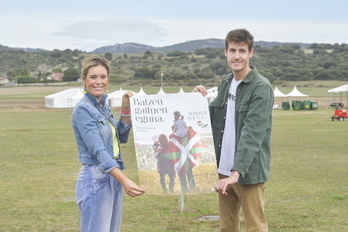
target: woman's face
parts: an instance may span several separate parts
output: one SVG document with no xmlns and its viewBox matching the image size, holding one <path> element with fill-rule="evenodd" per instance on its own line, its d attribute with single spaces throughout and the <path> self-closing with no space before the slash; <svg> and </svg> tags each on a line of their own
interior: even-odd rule
<svg viewBox="0 0 348 232">
<path fill-rule="evenodd" d="M 104 94 L 108 87 L 108 78 L 107 71 L 105 67 L 101 65 L 97 65 L 99 66 L 94 66 L 90 67 L 85 78 L 83 82 L 88 92 L 94 96 L 100 101 L 102 95 Z"/>
</svg>

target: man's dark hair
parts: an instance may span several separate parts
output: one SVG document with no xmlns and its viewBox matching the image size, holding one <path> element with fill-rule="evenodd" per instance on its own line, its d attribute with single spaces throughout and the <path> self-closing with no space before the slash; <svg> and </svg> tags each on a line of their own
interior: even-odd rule
<svg viewBox="0 0 348 232">
<path fill-rule="evenodd" d="M 227 51 L 229 42 L 240 43 L 244 42 L 245 43 L 248 45 L 248 48 L 250 52 L 253 47 L 253 36 L 248 30 L 244 29 L 237 29 L 230 31 L 227 35 L 225 41 L 225 48 Z"/>
</svg>

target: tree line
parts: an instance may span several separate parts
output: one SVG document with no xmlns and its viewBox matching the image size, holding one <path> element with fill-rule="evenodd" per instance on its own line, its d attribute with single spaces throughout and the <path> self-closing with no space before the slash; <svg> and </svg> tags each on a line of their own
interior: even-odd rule
<svg viewBox="0 0 348 232">
<path fill-rule="evenodd" d="M 164 85 L 179 85 L 184 86 L 195 85 L 199 83 L 213 86 L 218 84 L 223 76 L 231 72 L 227 65 L 223 48 L 214 48 L 208 47 L 198 49 L 193 52 L 172 51 L 165 54 L 147 51 L 142 54 L 115 54 L 109 53 L 99 54 L 111 61 L 111 68 L 110 81 L 117 84 L 128 85 L 160 85 L 162 75 Z M 272 82 L 312 80 L 348 80 L 348 44 L 311 44 L 307 49 L 295 44 L 284 44 L 271 47 L 265 47 L 258 45 L 254 46 L 255 51 L 253 57 L 250 61 L 251 65 L 255 65 L 259 71 Z M 45 78 L 52 72 L 64 72 L 63 81 L 75 81 L 80 77 L 81 61 L 91 54 L 77 50 L 59 50 L 34 52 L 30 53 L 19 50 L 9 49 L 1 49 L 0 54 L 0 77 L 6 77 L 11 80 L 19 83 L 44 82 L 51 82 Z"/>
</svg>

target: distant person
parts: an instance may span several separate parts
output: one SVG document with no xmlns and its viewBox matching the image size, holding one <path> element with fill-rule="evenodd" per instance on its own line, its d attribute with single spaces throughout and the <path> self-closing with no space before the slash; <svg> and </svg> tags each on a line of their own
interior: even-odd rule
<svg viewBox="0 0 348 232">
<path fill-rule="evenodd" d="M 80 212 L 80 230 L 97 232 L 108 231 L 119 232 L 121 227 L 123 200 L 123 187 L 126 193 L 131 197 L 140 196 L 146 191 L 139 187 L 122 173 L 123 165 L 119 142 L 123 143 L 127 142 L 131 128 L 130 109 L 130 98 L 133 94 L 129 91 L 123 95 L 120 120 L 118 122 L 106 102 L 107 95 L 104 94 L 108 88 L 108 84 L 110 68 L 109 63 L 106 59 L 95 56 L 91 56 L 82 63 L 81 75 L 85 88 L 85 95 L 77 104 L 74 109 L 72 115 L 72 125 L 75 135 L 78 151 L 78 156 L 82 165 L 80 173 L 77 180 L 76 189 L 76 197 Z"/>
<path fill-rule="evenodd" d="M 264 195 L 265 183 L 269 179 L 270 169 L 271 141 L 273 94 L 272 86 L 268 80 L 257 72 L 256 68 L 249 65 L 249 61 L 252 57 L 254 52 L 253 45 L 253 37 L 246 29 L 237 29 L 229 32 L 226 37 L 224 50 L 227 62 L 233 72 L 223 78 L 218 88 L 218 95 L 209 105 L 218 170 L 219 180 L 214 187 L 219 193 L 220 232 L 235 232 L 240 230 L 239 212 L 241 206 L 244 212 L 246 227 L 246 231 L 268 231 L 268 225 L 265 214 L 265 199 Z M 200 85 L 194 88 L 193 92 L 200 92 L 205 96 L 207 92 L 204 86 Z"/>
<path fill-rule="evenodd" d="M 184 120 L 183 120 L 184 118 L 180 113 L 179 111 L 175 111 L 174 114 L 174 120 L 172 128 L 173 134 L 173 135 L 181 138 L 186 136 L 187 134 L 187 126 Z M 171 135 L 170 137 L 172 137 Z"/>
</svg>

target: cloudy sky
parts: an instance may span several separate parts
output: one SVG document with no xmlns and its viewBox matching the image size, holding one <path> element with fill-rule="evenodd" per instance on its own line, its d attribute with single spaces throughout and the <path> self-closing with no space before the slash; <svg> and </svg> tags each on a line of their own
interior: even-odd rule
<svg viewBox="0 0 348 232">
<path fill-rule="evenodd" d="M 172 1 L 156 0 L 17 0 L 0 0 L 0 44 L 4 46 L 29 48 L 58 49 L 78 49 L 89 52 L 99 47 L 128 42 L 132 42 L 154 46 L 163 46 L 176 44 L 192 40 L 214 38 L 223 39 L 228 31 L 237 28 L 247 28 L 254 36 L 256 41 L 301 42 L 308 43 L 348 43 L 348 0 L 294 0 L 290 1 L 274 0 L 250 0 L 246 1 L 226 0 L 178 0 Z"/>
</svg>

